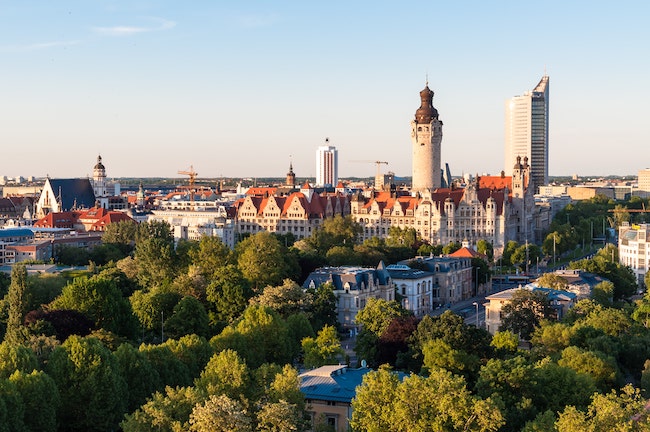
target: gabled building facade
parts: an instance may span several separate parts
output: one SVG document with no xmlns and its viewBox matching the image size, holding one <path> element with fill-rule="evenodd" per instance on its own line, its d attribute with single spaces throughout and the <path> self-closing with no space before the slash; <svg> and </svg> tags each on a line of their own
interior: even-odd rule
<svg viewBox="0 0 650 432">
<path fill-rule="evenodd" d="M 350 214 L 350 204 L 348 196 L 340 193 L 326 194 L 328 193 L 317 194 L 307 182 L 298 192 L 294 192 L 287 195 L 280 195 L 261 190 L 261 194 L 252 193 L 235 202 L 236 214 L 236 229 L 238 234 L 254 234 L 261 231 L 267 231 L 278 234 L 292 234 L 298 239 L 309 237 L 315 229 L 322 225 L 324 220 L 338 215 L 345 216 Z"/>
<path fill-rule="evenodd" d="M 36 217 L 41 218 L 51 212 L 61 212 L 82 209 L 87 209 L 92 208 L 95 204 L 96 199 L 92 184 L 88 178 L 56 179 L 47 178 L 36 206 Z"/>
<path fill-rule="evenodd" d="M 355 322 L 357 313 L 364 308 L 370 298 L 384 299 L 388 301 L 395 300 L 395 286 L 388 272 L 384 267 L 382 262 L 376 269 L 349 266 L 320 268 L 312 272 L 303 283 L 303 288 L 316 288 L 325 283 L 331 283 L 334 288 L 334 293 L 337 299 L 337 313 L 339 322 L 345 329 L 353 329 L 357 327 Z"/>
<path fill-rule="evenodd" d="M 431 244 L 466 243 L 475 249 L 479 240 L 485 240 L 492 243 L 496 257 L 501 254 L 507 242 L 513 240 L 523 243 L 527 240 L 534 242 L 535 233 L 533 216 L 534 200 L 532 193 L 527 187 L 528 167 L 520 162 L 513 171 L 513 176 L 478 177 L 464 188 L 439 188 L 433 192 L 425 191 L 415 196 L 397 192 L 372 192 L 369 197 L 357 194 L 351 198 L 351 212 L 356 221 L 363 226 L 362 239 L 368 239 L 373 237 L 386 238 L 391 227 L 412 228 L 416 230 L 422 239 Z"/>
</svg>

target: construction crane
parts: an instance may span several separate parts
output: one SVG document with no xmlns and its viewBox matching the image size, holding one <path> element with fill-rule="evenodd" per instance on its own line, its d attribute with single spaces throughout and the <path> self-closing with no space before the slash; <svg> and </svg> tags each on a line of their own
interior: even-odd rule
<svg viewBox="0 0 650 432">
<path fill-rule="evenodd" d="M 645 205 L 646 204 L 642 203 L 642 209 L 629 209 L 626 207 L 611 209 L 607 210 L 608 212 L 615 213 L 626 213 L 624 212 L 631 213 L 650 213 L 650 209 L 646 211 Z"/>
<path fill-rule="evenodd" d="M 388 162 L 384 161 L 380 161 L 376 160 L 377 161 L 365 160 L 354 160 L 350 162 L 365 163 L 372 163 L 376 164 L 377 169 L 376 173 L 376 177 L 378 177 L 380 174 L 380 166 L 381 164 L 385 164 L 388 165 Z"/>
<path fill-rule="evenodd" d="M 198 173 L 194 171 L 192 164 L 187 170 L 180 170 L 179 169 L 178 174 L 187 175 L 189 176 L 189 185 L 190 201 L 193 202 L 194 200 L 194 189 L 193 189 L 195 182 L 196 176 L 197 178 Z"/>
<path fill-rule="evenodd" d="M 374 162 L 376 165 L 377 172 L 376 173 L 376 177 L 379 177 L 380 175 L 380 166 L 381 164 L 385 164 L 388 165 L 388 162 L 384 161 L 374 161 Z"/>
</svg>

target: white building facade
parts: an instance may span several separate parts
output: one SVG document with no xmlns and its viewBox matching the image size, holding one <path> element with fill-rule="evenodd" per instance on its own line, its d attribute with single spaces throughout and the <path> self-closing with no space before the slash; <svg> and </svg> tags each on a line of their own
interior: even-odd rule
<svg viewBox="0 0 650 432">
<path fill-rule="evenodd" d="M 398 264 L 393 264 L 386 267 L 386 269 L 390 275 L 392 280 L 396 287 L 397 297 L 400 301 L 404 309 L 411 311 L 417 317 L 422 317 L 427 314 L 431 313 L 433 301 L 432 297 L 434 286 L 434 273 L 417 269 L 412 269 L 406 265 Z"/>
<path fill-rule="evenodd" d="M 618 246 L 619 258 L 620 264 L 630 267 L 636 276 L 638 285 L 644 285 L 644 277 L 650 266 L 650 224 L 634 224 L 630 225 L 628 222 L 624 222 L 619 228 Z"/>
</svg>

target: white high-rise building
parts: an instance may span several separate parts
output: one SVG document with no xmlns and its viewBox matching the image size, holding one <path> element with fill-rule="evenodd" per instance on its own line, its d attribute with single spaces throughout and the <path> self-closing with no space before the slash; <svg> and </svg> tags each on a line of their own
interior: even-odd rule
<svg viewBox="0 0 650 432">
<path fill-rule="evenodd" d="M 325 138 L 326 146 L 319 146 L 316 155 L 316 186 L 336 186 L 338 182 L 338 153 L 335 147 L 329 145 L 329 138 Z"/>
<path fill-rule="evenodd" d="M 530 165 L 530 178 L 535 189 L 548 183 L 548 167 L 549 145 L 548 133 L 549 129 L 549 77 L 545 74 L 533 90 L 507 100 L 505 106 L 505 170 L 511 169 L 515 164 L 518 157 L 522 158 L 527 157 Z"/>
</svg>

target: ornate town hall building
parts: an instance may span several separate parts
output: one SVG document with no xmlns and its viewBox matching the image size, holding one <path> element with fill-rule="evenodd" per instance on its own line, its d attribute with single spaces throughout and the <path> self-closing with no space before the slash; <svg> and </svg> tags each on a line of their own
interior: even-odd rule
<svg viewBox="0 0 650 432">
<path fill-rule="evenodd" d="M 447 244 L 451 242 L 467 242 L 475 248 L 478 240 L 484 239 L 492 244 L 496 255 L 500 254 L 508 241 L 513 240 L 521 243 L 534 240 L 534 199 L 529 184 L 530 169 L 527 158 L 518 158 L 509 177 L 503 171 L 500 176 L 478 176 L 464 188 L 440 188 L 441 177 L 440 164 L 440 146 L 442 135 L 442 123 L 438 118 L 438 111 L 431 105 L 433 94 L 428 85 L 420 93 L 421 103 L 411 124 L 411 134 L 413 142 L 413 183 L 411 193 L 398 191 L 357 194 L 351 198 L 351 212 L 357 222 L 364 226 L 363 238 L 386 237 L 390 227 L 413 228 L 418 232 L 422 239 L 432 244 Z"/>
</svg>

